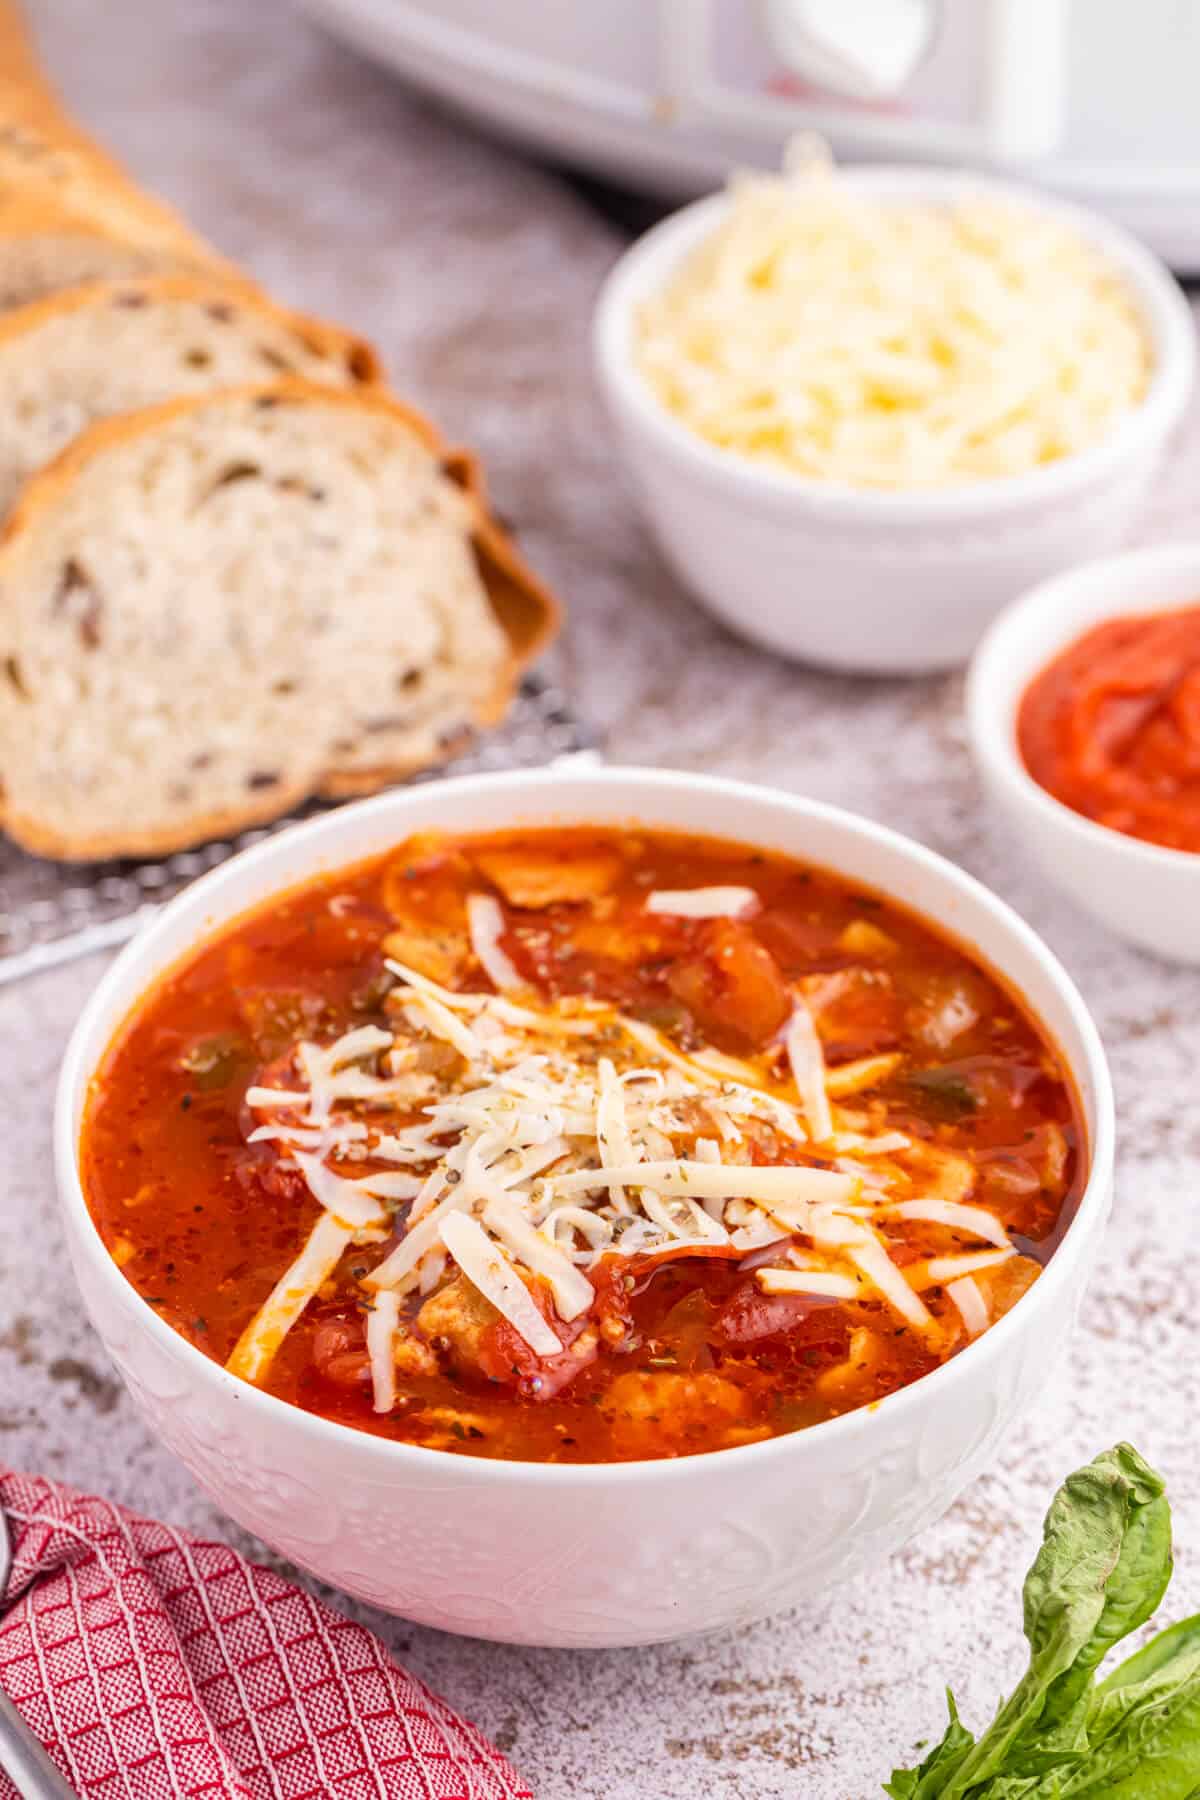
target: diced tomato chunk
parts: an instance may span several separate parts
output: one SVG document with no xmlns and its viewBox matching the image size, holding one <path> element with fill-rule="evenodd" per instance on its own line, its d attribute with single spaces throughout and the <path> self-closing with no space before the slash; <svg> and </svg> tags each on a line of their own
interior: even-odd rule
<svg viewBox="0 0 1200 1800">
<path fill-rule="evenodd" d="M 827 1060 L 836 1062 L 853 1060 L 894 1048 L 902 1039 L 903 1009 L 889 972 L 876 968 L 855 967 L 803 980 L 803 986 Z"/>
<path fill-rule="evenodd" d="M 285 1166 L 273 1145 L 265 1144 L 250 1147 L 234 1163 L 234 1174 L 240 1188 L 260 1203 L 263 1195 L 267 1195 L 277 1211 L 280 1201 L 309 1213 L 312 1208 L 312 1197 L 302 1172 L 295 1164 Z"/>
<path fill-rule="evenodd" d="M 321 1322 L 314 1331 L 312 1341 L 312 1359 L 319 1376 L 337 1386 L 353 1388 L 370 1381 L 370 1364 L 361 1327 L 344 1318 L 332 1317 Z"/>
<path fill-rule="evenodd" d="M 482 1294 L 460 1274 L 425 1301 L 418 1316 L 418 1326 L 436 1350 L 459 1373 L 517 1389 L 523 1397 L 540 1403 L 556 1396 L 598 1354 L 599 1334 L 585 1315 L 567 1324 L 558 1317 L 547 1289 L 540 1283 L 531 1286 L 532 1298 L 564 1347 L 562 1354 L 540 1358 Z"/>
<path fill-rule="evenodd" d="M 556 1397 L 598 1356 L 600 1343 L 598 1331 L 582 1319 L 568 1325 L 555 1317 L 551 1325 L 565 1346 L 561 1354 L 551 1357 L 539 1357 L 512 1326 L 502 1320 L 489 1334 L 480 1358 L 480 1369 L 495 1380 L 516 1386 L 522 1397 L 541 1404 Z"/>
<path fill-rule="evenodd" d="M 680 958 L 669 971 L 668 986 L 703 1028 L 755 1047 L 765 1045 L 777 1034 L 792 1011 L 792 1000 L 776 961 L 745 923 L 727 919 L 707 921 L 696 932 L 694 953 Z"/>
<path fill-rule="evenodd" d="M 730 1346 L 755 1346 L 800 1334 L 806 1349 L 822 1343 L 844 1343 L 848 1333 L 846 1316 L 841 1304 L 825 1296 L 796 1294 L 766 1294 L 752 1277 L 737 1289 L 718 1315 L 713 1328 L 714 1339 Z"/>
<path fill-rule="evenodd" d="M 630 1303 L 631 1283 L 626 1283 L 631 1269 L 628 1259 L 617 1256 L 603 1258 L 590 1275 L 596 1297 L 593 1310 L 603 1341 L 611 1347 L 618 1347 L 633 1332 L 633 1318 Z"/>
</svg>

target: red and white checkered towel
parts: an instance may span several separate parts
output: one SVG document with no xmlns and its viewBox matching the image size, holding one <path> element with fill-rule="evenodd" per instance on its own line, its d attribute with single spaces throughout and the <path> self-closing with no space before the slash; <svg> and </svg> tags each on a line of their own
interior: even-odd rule
<svg viewBox="0 0 1200 1800">
<path fill-rule="evenodd" d="M 219 1543 L 203 1541 L 44 1479 L 0 1472 L 0 1496 L 13 1537 L 14 1565 L 0 1616 L 0 1681 L 71 1783 L 86 1800 L 327 1800 L 530 1800 L 530 1791 L 485 1737 L 390 1659 L 377 1639 L 285 1580 Z M 0 1773 L 0 1800 L 14 1800 L 15 1787 Z"/>
</svg>

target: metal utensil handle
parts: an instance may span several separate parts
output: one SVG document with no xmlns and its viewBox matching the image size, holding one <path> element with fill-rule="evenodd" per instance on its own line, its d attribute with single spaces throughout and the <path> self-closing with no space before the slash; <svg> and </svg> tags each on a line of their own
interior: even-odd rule
<svg viewBox="0 0 1200 1800">
<path fill-rule="evenodd" d="M 13 1782 L 24 1800 L 80 1800 L 77 1793 L 61 1774 L 8 1696 L 0 1688 L 0 1766 Z"/>
</svg>

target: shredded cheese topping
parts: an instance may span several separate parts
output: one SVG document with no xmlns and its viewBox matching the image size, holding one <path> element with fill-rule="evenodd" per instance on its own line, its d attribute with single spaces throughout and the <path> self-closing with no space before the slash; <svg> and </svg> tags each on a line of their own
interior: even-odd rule
<svg viewBox="0 0 1200 1800">
<path fill-rule="evenodd" d="M 880 1300 L 905 1326 L 934 1338 L 942 1328 L 920 1296 L 932 1284 L 950 1284 L 967 1333 L 974 1335 L 986 1304 L 972 1276 L 1016 1254 L 1000 1221 L 985 1206 L 965 1200 L 975 1175 L 966 1161 L 900 1132 L 863 1129 L 868 1117 L 832 1102 L 819 1036 L 808 1003 L 799 997 L 780 1044 L 752 1059 L 680 1050 L 652 1028 L 596 1001 L 517 1005 L 502 993 L 454 992 L 399 963 L 388 963 L 396 982 L 386 1004 L 394 1029 L 359 1027 L 328 1046 L 298 1043 L 282 1085 L 250 1087 L 251 1140 L 273 1140 L 283 1161 L 298 1171 L 321 1212 L 307 1243 L 243 1335 L 228 1365 L 251 1380 L 261 1379 L 280 1343 L 351 1245 L 387 1243 L 386 1255 L 362 1279 L 375 1408 L 386 1413 L 396 1401 L 394 1357 L 403 1296 L 433 1291 L 451 1261 L 538 1357 L 556 1357 L 566 1348 L 553 1323 L 571 1328 L 595 1303 L 594 1274 L 605 1257 L 665 1257 L 682 1253 L 748 1257 L 764 1293 Z M 895 1218 L 948 1234 L 945 1251 L 901 1269 L 889 1254 L 885 1225 Z M 451 1046 L 458 1064 L 434 1082 L 422 1060 L 430 1042 Z M 859 1064 L 862 1081 L 891 1072 L 894 1058 Z M 475 925 L 488 956 L 495 948 L 491 918 Z"/>
<path fill-rule="evenodd" d="M 1132 295 L 1119 274 L 1073 229 L 1039 209 L 985 194 L 946 206 L 873 198 L 811 158 L 781 177 L 744 174 L 733 180 L 725 219 L 638 314 L 636 356 L 642 372 L 663 405 L 698 436 L 723 449 L 805 477 L 876 489 L 934 488 L 1020 474 L 1096 445 L 1145 395 L 1153 357 Z"/>
<path fill-rule="evenodd" d="M 526 985 L 499 941 L 505 927 L 504 915 L 500 904 L 493 896 L 482 893 L 472 893 L 467 900 L 468 925 L 473 953 L 499 993 L 509 989 L 518 989 Z"/>
<path fill-rule="evenodd" d="M 654 890 L 646 897 L 645 910 L 651 914 L 699 919 L 726 917 L 738 919 L 749 918 L 760 909 L 759 897 L 754 890 L 745 886 L 728 885 L 679 890 Z"/>
</svg>

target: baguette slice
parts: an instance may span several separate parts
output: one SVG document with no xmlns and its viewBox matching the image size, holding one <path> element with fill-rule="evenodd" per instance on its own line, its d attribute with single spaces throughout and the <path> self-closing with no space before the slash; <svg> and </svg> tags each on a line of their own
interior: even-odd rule
<svg viewBox="0 0 1200 1800">
<path fill-rule="evenodd" d="M 66 860 L 159 855 L 278 816 L 314 792 L 373 789 L 440 758 L 472 723 L 493 721 L 507 707 L 519 672 L 553 634 L 558 610 L 487 513 L 470 463 L 447 455 L 432 427 L 381 390 L 340 391 L 292 382 L 191 397 L 95 424 L 28 484 L 0 539 L 0 764 L 5 828 L 27 849 Z"/>
<path fill-rule="evenodd" d="M 180 396 L 295 376 L 339 388 L 375 383 L 382 377 L 377 356 L 368 344 L 335 327 L 284 310 L 254 291 L 196 277 L 168 276 L 130 282 L 87 284 L 0 316 L 0 518 L 13 506 L 23 482 L 94 421 Z"/>
</svg>

